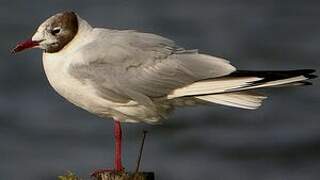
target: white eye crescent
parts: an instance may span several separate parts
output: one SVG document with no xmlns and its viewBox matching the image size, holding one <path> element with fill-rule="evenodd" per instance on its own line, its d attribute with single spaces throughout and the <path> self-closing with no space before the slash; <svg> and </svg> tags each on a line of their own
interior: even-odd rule
<svg viewBox="0 0 320 180">
<path fill-rule="evenodd" d="M 56 27 L 51 30 L 51 34 L 55 36 L 56 35 L 60 33 L 61 32 L 61 28 L 60 27 Z"/>
</svg>

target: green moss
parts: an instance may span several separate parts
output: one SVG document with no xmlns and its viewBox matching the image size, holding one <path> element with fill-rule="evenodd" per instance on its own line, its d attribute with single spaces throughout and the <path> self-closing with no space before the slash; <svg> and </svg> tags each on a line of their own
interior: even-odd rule
<svg viewBox="0 0 320 180">
<path fill-rule="evenodd" d="M 80 178 L 75 175 L 75 174 L 70 171 L 68 171 L 66 175 L 60 176 L 58 176 L 58 180 L 80 180 Z"/>
</svg>

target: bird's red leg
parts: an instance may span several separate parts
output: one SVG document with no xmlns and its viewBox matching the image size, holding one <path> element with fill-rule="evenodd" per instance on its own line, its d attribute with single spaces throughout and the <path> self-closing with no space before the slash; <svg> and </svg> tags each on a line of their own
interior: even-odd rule
<svg viewBox="0 0 320 180">
<path fill-rule="evenodd" d="M 114 123 L 114 128 L 115 144 L 115 160 L 114 158 L 115 171 L 122 171 L 124 169 L 122 165 L 121 157 L 122 147 L 122 134 L 121 125 L 120 121 L 115 120 Z"/>
<path fill-rule="evenodd" d="M 114 122 L 114 136 L 115 140 L 114 165 L 114 170 L 108 169 L 102 169 L 94 171 L 91 175 L 93 177 L 98 177 L 98 175 L 107 172 L 120 172 L 124 170 L 124 169 L 122 165 L 121 157 L 122 147 L 122 134 L 121 125 L 120 121 L 119 121 L 115 119 Z"/>
</svg>

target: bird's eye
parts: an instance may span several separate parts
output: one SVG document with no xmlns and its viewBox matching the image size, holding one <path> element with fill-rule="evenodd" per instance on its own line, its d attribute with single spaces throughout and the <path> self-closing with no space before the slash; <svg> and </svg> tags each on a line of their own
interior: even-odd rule
<svg viewBox="0 0 320 180">
<path fill-rule="evenodd" d="M 54 28 L 51 32 L 51 34 L 55 36 L 56 35 L 59 33 L 60 33 L 61 29 L 62 28 Z"/>
</svg>

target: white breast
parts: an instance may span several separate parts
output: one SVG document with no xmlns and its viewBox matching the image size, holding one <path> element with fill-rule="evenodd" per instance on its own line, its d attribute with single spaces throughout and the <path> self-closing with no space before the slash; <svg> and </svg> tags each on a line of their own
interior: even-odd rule
<svg viewBox="0 0 320 180">
<path fill-rule="evenodd" d="M 103 117 L 112 117 L 124 122 L 139 122 L 144 121 L 150 123 L 154 123 L 160 120 L 158 116 L 154 116 L 154 112 L 150 112 L 150 110 L 144 106 L 142 106 L 133 101 L 124 104 L 112 102 L 97 96 L 93 87 L 86 83 L 86 84 L 83 83 L 71 76 L 68 72 L 68 66 L 72 60 L 72 58 L 70 58 L 66 55 L 52 54 L 48 54 L 44 53 L 43 58 L 43 64 L 46 75 L 48 80 L 50 84 L 58 93 L 69 101 L 77 106 L 82 108 L 90 112 Z"/>
<path fill-rule="evenodd" d="M 43 66 L 49 82 L 54 89 L 62 96 L 74 104 L 91 112 L 96 113 L 101 113 L 102 111 L 107 112 L 108 108 L 107 106 L 111 103 L 97 96 L 93 88 L 89 86 L 82 83 L 74 78 L 69 74 L 67 70 L 69 62 L 66 56 L 53 55 L 43 54 Z"/>
</svg>

